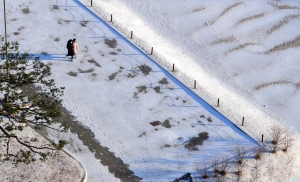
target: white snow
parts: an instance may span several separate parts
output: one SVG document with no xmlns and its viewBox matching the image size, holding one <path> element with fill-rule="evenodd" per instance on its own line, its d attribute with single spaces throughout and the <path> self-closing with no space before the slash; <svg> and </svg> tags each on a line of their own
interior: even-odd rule
<svg viewBox="0 0 300 182">
<path fill-rule="evenodd" d="M 232 158 L 231 149 L 238 144 L 250 147 L 257 147 L 263 133 L 266 141 L 271 141 L 268 132 L 270 127 L 276 124 L 295 132 L 296 143 L 292 151 L 287 154 L 281 152 L 277 155 L 266 153 L 261 181 L 287 180 L 288 175 L 280 175 L 288 164 L 286 158 L 293 158 L 294 163 L 288 166 L 291 173 L 296 173 L 299 168 L 299 158 L 295 155 L 299 150 L 299 98 L 300 69 L 299 52 L 300 42 L 299 38 L 300 5 L 298 1 L 289 0 L 281 1 L 267 1 L 205 0 L 199 1 L 191 0 L 154 0 L 148 1 L 134 0 L 93 0 L 93 7 L 90 7 L 90 0 L 79 0 L 89 8 L 74 0 L 33 0 L 28 2 L 16 1 L 7 2 L 8 40 L 20 42 L 20 52 L 28 52 L 40 57 L 43 62 L 51 64 L 53 75 L 57 85 L 66 87 L 63 104 L 79 122 L 91 129 L 100 143 L 124 161 L 134 173 L 145 181 L 164 181 L 173 180 L 188 172 L 197 175 L 194 162 L 225 156 Z M 87 171 L 89 181 L 118 181 L 97 159 L 93 159 L 93 154 L 77 140 L 74 134 L 61 134 L 62 138 L 70 137 L 74 142 L 72 147 L 68 146 L 67 151 L 83 164 Z M 189 139 L 202 132 L 208 132 L 209 138 L 200 146 L 198 151 L 187 150 L 184 146 Z M 78 59 L 65 58 L 67 40 L 77 38 L 79 44 Z M 171 129 L 160 125 L 153 127 L 149 122 L 158 121 L 162 123 L 167 120 L 171 123 Z M 112 48 L 104 42 L 108 39 L 117 41 L 116 47 Z M 142 65 L 151 67 L 149 74 L 141 72 Z M 4 35 L 4 26 L 0 23 L 0 32 Z M 249 161 L 249 172 L 254 162 Z M 300 177 L 295 175 L 294 181 L 298 181 Z M 195 79 L 198 87 L 193 89 Z M 241 126 L 243 116 L 246 124 Z M 176 72 L 171 72 L 174 63 Z M 219 98 L 221 107 L 216 107 Z M 237 125 L 242 131 L 235 127 L 231 122 Z M 129 38 L 133 30 L 133 39 Z M 153 55 L 149 55 L 153 46 Z M 81 147 L 82 152 L 75 151 Z M 109 22 L 112 14 L 113 22 Z M 117 32 L 107 25 L 113 26 Z M 72 77 L 70 73 L 78 73 Z M 169 82 L 165 85 L 164 78 Z M 281 49 L 275 50 L 281 44 Z M 272 53 L 266 53 L 273 48 Z"/>
</svg>

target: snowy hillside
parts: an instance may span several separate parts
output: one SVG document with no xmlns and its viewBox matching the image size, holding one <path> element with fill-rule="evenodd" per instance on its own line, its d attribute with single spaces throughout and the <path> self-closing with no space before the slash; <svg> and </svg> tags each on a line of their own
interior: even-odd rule
<svg viewBox="0 0 300 182">
<path fill-rule="evenodd" d="M 94 9 L 104 18 L 108 21 L 111 13 L 113 17 L 113 25 L 129 36 L 130 31 L 134 31 L 134 37 L 139 41 L 132 40 L 146 50 L 154 47 L 155 58 L 163 65 L 170 69 L 173 63 L 180 72 L 178 77 L 186 81 L 188 85 L 192 85 L 193 80 L 197 80 L 200 88 L 196 92 L 214 105 L 219 97 L 224 107 L 219 108 L 235 121 L 239 121 L 243 115 L 252 120 L 254 111 L 262 111 L 261 116 L 271 116 L 278 121 L 283 121 L 299 128 L 298 124 L 299 92 L 299 71 L 300 67 L 299 54 L 300 39 L 299 31 L 300 11 L 299 2 L 291 0 L 281 1 L 237 1 L 231 0 L 221 1 L 184 1 L 180 0 L 166 1 L 122 1 L 116 0 L 110 1 L 94 0 Z M 82 0 L 87 6 L 91 1 Z M 245 102 L 250 105 L 244 106 Z"/>
<path fill-rule="evenodd" d="M 93 8 L 88 0 L 40 0 L 28 1 L 18 1 L 8 2 L 8 40 L 20 42 L 20 52 L 28 52 L 50 65 L 57 85 L 65 87 L 63 105 L 85 129 L 82 131 L 91 133 L 91 138 L 98 142 L 95 146 L 83 140 L 78 128 L 72 129 L 66 134 L 48 133 L 52 139 L 63 138 L 72 141 L 66 150 L 84 165 L 90 181 L 171 181 L 190 171 L 199 182 L 201 178 L 195 169 L 197 161 L 203 163 L 216 158 L 221 159 L 225 158 L 234 159 L 232 149 L 238 145 L 248 147 L 248 151 L 259 145 L 263 133 L 269 152 L 271 147 L 269 132 L 270 127 L 277 124 L 296 132 L 295 138 L 299 138 L 300 126 L 298 120 L 300 72 L 299 49 L 300 44 L 299 23 L 300 2 L 294 1 L 260 1 L 208 0 L 198 1 L 176 0 L 155 1 L 125 0 L 93 0 Z M 264 160 L 259 162 L 261 167 L 259 175 L 262 181 L 287 180 L 299 167 L 299 159 L 294 154 L 300 150 L 297 146 L 287 154 L 280 151 L 277 155 L 266 152 Z M 67 40 L 77 38 L 79 45 L 78 58 L 73 60 L 65 57 Z M 249 180 L 253 175 L 251 171 L 257 163 L 250 153 L 244 180 Z M 235 177 L 235 167 L 231 166 L 227 179 Z M 121 159 L 123 163 L 114 163 L 109 160 Z M 4 28 L 1 23 L 0 30 L 4 34 Z M 108 151 L 103 152 L 101 147 L 106 147 Z M 149 54 L 153 46 L 153 56 Z M 246 122 L 242 127 L 243 116 Z M 221 104 L 217 108 L 218 98 Z M 173 63 L 175 71 L 171 72 Z M 131 40 L 131 30 L 134 36 Z"/>
</svg>

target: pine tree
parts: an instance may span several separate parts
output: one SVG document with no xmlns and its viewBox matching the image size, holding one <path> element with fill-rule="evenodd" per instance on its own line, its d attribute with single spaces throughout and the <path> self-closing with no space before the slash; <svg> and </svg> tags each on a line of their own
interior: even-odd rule
<svg viewBox="0 0 300 182">
<path fill-rule="evenodd" d="M 0 37 L 0 44 L 1 48 L 0 53 L 1 58 L 0 63 L 0 134 L 1 148 L 6 147 L 6 154 L 0 154 L 0 159 L 5 160 L 10 160 L 16 162 L 23 162 L 28 163 L 37 159 L 45 160 L 50 155 L 54 154 L 64 146 L 67 142 L 63 140 L 59 141 L 57 145 L 53 142 L 50 142 L 46 145 L 39 146 L 35 139 L 21 138 L 18 134 L 23 131 L 24 127 L 30 127 L 38 129 L 48 128 L 61 131 L 65 131 L 66 127 L 62 125 L 53 127 L 53 123 L 57 123 L 54 118 L 61 116 L 60 107 L 61 102 L 60 98 L 63 94 L 63 88 L 56 87 L 53 79 L 49 79 L 51 72 L 50 67 L 39 60 L 33 60 L 31 54 L 18 52 L 19 46 L 18 42 L 5 43 L 3 37 Z M 30 86 L 35 87 L 34 91 L 29 94 L 23 91 Z M 15 144 L 19 146 L 16 150 Z M 10 145 L 14 145 L 13 149 Z"/>
</svg>

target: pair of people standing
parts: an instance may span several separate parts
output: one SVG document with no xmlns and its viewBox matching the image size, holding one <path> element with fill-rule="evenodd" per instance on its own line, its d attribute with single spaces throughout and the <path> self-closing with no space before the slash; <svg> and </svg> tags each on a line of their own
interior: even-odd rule
<svg viewBox="0 0 300 182">
<path fill-rule="evenodd" d="M 78 43 L 76 39 L 71 39 L 67 42 L 67 46 L 66 46 L 68 50 L 68 55 L 67 53 L 66 57 L 71 56 L 72 60 L 74 56 L 76 58 L 77 58 L 76 53 L 78 49 Z"/>
</svg>

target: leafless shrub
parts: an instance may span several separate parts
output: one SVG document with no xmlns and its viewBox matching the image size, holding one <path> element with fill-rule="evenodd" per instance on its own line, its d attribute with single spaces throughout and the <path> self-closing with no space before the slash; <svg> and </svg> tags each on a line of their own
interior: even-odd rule
<svg viewBox="0 0 300 182">
<path fill-rule="evenodd" d="M 283 136 L 282 142 L 283 146 L 283 149 L 281 149 L 285 152 L 287 152 L 290 147 L 292 146 L 293 142 L 295 139 L 293 136 L 293 132 L 289 131 L 290 130 L 285 130 Z"/>
<path fill-rule="evenodd" d="M 276 145 L 272 145 L 271 148 L 271 152 L 275 154 L 277 154 L 278 150 L 279 147 Z"/>
<path fill-rule="evenodd" d="M 260 146 L 254 149 L 255 159 L 257 160 L 261 160 L 262 159 L 262 155 L 265 151 L 265 147 L 264 146 Z"/>
<path fill-rule="evenodd" d="M 273 125 L 270 129 L 270 134 L 272 138 L 272 142 L 274 145 L 278 145 L 280 142 L 282 138 L 283 132 L 284 134 L 284 129 L 279 126 L 275 125 L 274 127 Z"/>
<path fill-rule="evenodd" d="M 227 173 L 227 169 L 229 164 L 229 160 L 228 157 L 224 157 L 223 160 L 221 160 L 218 166 L 219 170 L 219 173 L 223 176 L 225 176 Z"/>
<path fill-rule="evenodd" d="M 213 179 L 217 182 L 223 182 L 227 181 L 225 176 L 217 176 Z"/>
<path fill-rule="evenodd" d="M 245 158 L 246 152 L 246 147 L 238 145 L 235 147 L 234 147 L 231 151 L 238 163 L 241 164 L 243 163 Z"/>
<path fill-rule="evenodd" d="M 220 171 L 219 168 L 218 163 L 219 165 L 219 160 L 220 159 L 216 158 L 211 161 L 211 165 L 213 169 L 215 176 L 215 177 L 219 176 Z"/>
<path fill-rule="evenodd" d="M 234 165 L 236 172 L 236 173 L 238 176 L 242 176 L 243 174 L 243 170 L 245 166 L 246 162 L 242 162 L 244 163 L 235 163 Z"/>
<path fill-rule="evenodd" d="M 260 177 L 261 177 L 261 173 L 260 168 L 262 163 L 257 161 L 256 161 L 254 166 L 253 167 L 252 171 L 251 172 L 251 179 L 248 181 L 253 182 L 258 182 Z"/>
<path fill-rule="evenodd" d="M 195 161 L 195 169 L 203 179 L 205 179 L 209 178 L 208 171 L 207 172 L 206 162 L 203 162 L 205 163 L 201 166 L 199 161 Z"/>
</svg>

